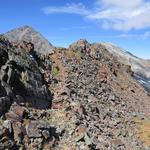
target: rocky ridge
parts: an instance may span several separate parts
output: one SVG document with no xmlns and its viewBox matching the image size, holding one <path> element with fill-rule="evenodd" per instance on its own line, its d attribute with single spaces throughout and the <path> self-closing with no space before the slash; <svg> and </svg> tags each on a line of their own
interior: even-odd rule
<svg viewBox="0 0 150 150">
<path fill-rule="evenodd" d="M 114 54 L 112 55 L 118 59 L 118 61 L 119 61 L 124 64 L 132 66 L 131 67 L 131 68 L 135 75 L 135 79 L 137 79 L 140 83 L 140 84 L 144 86 L 147 91 L 150 92 L 150 62 L 149 60 L 145 60 L 137 57 L 123 49 L 111 43 L 104 42 L 99 44 L 103 45 L 110 53 Z"/>
<path fill-rule="evenodd" d="M 34 49 L 34 43 L 27 41 L 22 41 L 13 45 L 5 37 L 0 37 L 0 72 L 1 77 L 0 92 L 1 106 L 0 133 L 0 149 L 25 149 L 46 150 L 50 149 L 77 150 L 99 150 L 103 149 L 118 150 L 134 149 L 141 150 L 150 149 L 150 143 L 148 141 L 149 134 L 143 133 L 143 126 L 138 126 L 145 123 L 149 126 L 150 102 L 150 98 L 142 87 L 133 77 L 134 74 L 129 65 L 121 64 L 102 44 L 91 44 L 84 40 L 80 40 L 70 45 L 68 49 L 63 48 L 57 49 L 52 53 L 47 56 L 41 56 Z M 145 135 L 147 138 L 145 141 Z"/>
<path fill-rule="evenodd" d="M 106 48 L 109 52 L 113 54 L 113 56 L 117 58 L 121 63 L 128 65 L 130 65 L 132 70 L 135 74 L 135 78 L 149 93 L 150 91 L 150 62 L 149 60 L 145 60 L 137 57 L 123 49 L 111 43 L 105 42 L 101 42 L 100 44 Z M 9 40 L 15 44 L 16 43 L 21 43 L 22 41 L 26 41 L 34 43 L 34 47 L 35 51 L 41 55 L 49 55 L 47 54 L 52 53 L 55 51 L 55 47 L 44 38 L 39 32 L 35 31 L 32 27 L 26 25 L 19 28 L 15 29 L 14 29 L 4 34 Z"/>
</svg>

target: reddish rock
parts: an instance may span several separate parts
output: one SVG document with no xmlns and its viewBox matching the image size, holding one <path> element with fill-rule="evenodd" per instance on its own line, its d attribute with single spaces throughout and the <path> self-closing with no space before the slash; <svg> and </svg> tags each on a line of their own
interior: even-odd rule
<svg viewBox="0 0 150 150">
<path fill-rule="evenodd" d="M 9 112 L 7 113 L 6 114 L 6 118 L 9 120 L 16 121 L 20 121 L 18 122 L 22 121 L 25 113 L 25 108 L 20 106 L 17 104 L 13 104 L 11 107 Z"/>
<path fill-rule="evenodd" d="M 11 106 L 11 110 L 17 115 L 23 118 L 24 115 L 26 110 L 25 108 L 18 105 L 19 104 L 15 104 Z"/>
<path fill-rule="evenodd" d="M 82 126 L 79 126 L 76 130 L 77 133 L 80 134 L 88 132 L 87 131 L 87 127 L 80 125 Z"/>
<path fill-rule="evenodd" d="M 125 144 L 120 140 L 122 139 L 115 139 L 113 140 L 112 141 L 112 145 L 113 143 L 116 147 L 120 146 L 123 146 Z"/>
<path fill-rule="evenodd" d="M 5 115 L 8 120 L 19 122 L 22 121 L 23 118 L 20 116 L 19 116 L 13 112 L 11 111 L 5 114 Z"/>
<path fill-rule="evenodd" d="M 63 104 L 61 103 L 57 103 L 52 105 L 52 109 L 62 109 L 63 108 Z"/>
<path fill-rule="evenodd" d="M 34 45 L 30 42 L 25 41 L 21 41 L 17 46 L 18 48 L 23 49 L 27 52 L 31 52 L 34 48 Z"/>
</svg>

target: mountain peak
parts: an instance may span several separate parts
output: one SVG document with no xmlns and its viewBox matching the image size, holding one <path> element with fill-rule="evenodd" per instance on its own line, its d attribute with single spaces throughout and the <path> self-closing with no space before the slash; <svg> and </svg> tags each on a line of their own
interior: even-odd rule
<svg viewBox="0 0 150 150">
<path fill-rule="evenodd" d="M 89 48 L 91 44 L 85 39 L 81 39 L 77 41 L 70 45 L 69 48 L 70 48 L 74 50 L 83 50 Z"/>
<path fill-rule="evenodd" d="M 31 26 L 29 25 L 25 25 L 18 28 L 26 29 L 30 29 L 34 30 L 35 29 Z"/>
<path fill-rule="evenodd" d="M 12 30 L 8 32 L 5 34 L 3 35 L 8 38 L 8 40 L 12 42 L 19 43 L 22 41 L 26 41 L 29 42 L 34 43 L 35 51 L 36 51 L 41 54 L 44 55 L 46 55 L 53 52 L 54 47 L 52 45 L 47 39 L 45 39 L 43 35 L 37 31 L 32 27 L 28 25 L 27 25 L 20 27 Z"/>
<path fill-rule="evenodd" d="M 73 43 L 76 44 L 74 43 L 78 44 L 86 44 L 84 45 L 91 44 L 85 39 L 80 39 L 77 41 Z"/>
</svg>

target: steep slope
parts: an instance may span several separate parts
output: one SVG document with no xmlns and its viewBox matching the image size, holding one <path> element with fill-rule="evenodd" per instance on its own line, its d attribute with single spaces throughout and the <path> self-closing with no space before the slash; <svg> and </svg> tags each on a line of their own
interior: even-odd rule
<svg viewBox="0 0 150 150">
<path fill-rule="evenodd" d="M 63 136 L 59 142 L 58 149 L 83 149 L 87 150 L 112 149 L 145 149 L 145 147 L 136 136 L 136 126 L 134 118 L 141 120 L 142 117 L 143 120 L 149 116 L 150 100 L 141 85 L 134 80 L 129 66 L 121 64 L 100 44 L 91 44 L 84 40 L 80 40 L 70 45 L 69 49 L 57 49 L 53 55 L 49 55 L 52 62 L 52 71 L 53 79 L 55 79 L 55 84 L 53 81 L 53 86 L 50 85 L 50 90 L 54 92 L 52 108 L 57 112 L 53 115 L 61 121 L 58 123 L 53 116 L 53 121 L 55 120 L 55 126 L 59 126 L 62 131 L 65 129 Z M 65 137 L 65 141 L 63 137 Z"/>
<path fill-rule="evenodd" d="M 30 103 L 34 106 L 38 104 L 38 101 L 42 101 L 44 107 L 44 103 L 48 106 L 46 106 L 47 108 L 50 104 L 51 99 L 47 87 L 44 82 L 41 71 L 44 65 L 44 61 L 40 63 L 43 63 L 43 65 L 39 64 L 35 56 L 36 55 L 32 55 L 33 49 L 32 50 L 28 49 L 19 49 L 15 47 L 13 47 L 11 43 L 9 43 L 7 39 L 0 35 L 0 84 L 0 103 L 1 103 L 0 107 L 1 107 L 0 111 L 0 115 L 4 112 L 3 109 L 8 110 L 5 107 L 6 104 L 4 103 L 5 99 L 9 98 L 10 103 L 11 103 L 16 100 L 18 96 L 22 101 Z M 2 97 L 3 100 L 1 100 Z"/>
<path fill-rule="evenodd" d="M 4 34 L 11 42 L 20 43 L 22 41 L 29 41 L 33 43 L 34 43 L 35 52 L 36 50 L 39 53 L 46 55 L 53 52 L 54 47 L 53 47 L 51 43 L 47 42 L 49 41 L 45 39 L 39 32 L 35 31 L 32 27 L 28 26 L 24 26 L 16 29 L 14 29 Z"/>
<path fill-rule="evenodd" d="M 34 49 L 33 44 L 29 41 L 24 41 L 16 45 L 10 43 L 5 37 L 0 37 L 0 108 L 2 116 L 0 119 L 0 149 L 13 149 L 17 150 L 21 149 L 50 150 L 48 149 L 57 150 L 109 150 L 125 150 L 134 149 L 141 150 L 150 149 L 149 134 L 148 130 L 150 123 L 150 98 L 147 94 L 144 89 L 133 77 L 133 73 L 129 65 L 125 65 L 121 63 L 101 44 L 91 44 L 84 40 L 80 40 L 70 45 L 68 49 L 62 48 L 56 48 L 54 52 L 46 56 L 39 55 Z M 46 103 L 43 108 L 37 107 L 37 104 L 41 106 Z M 24 86 L 19 86 L 20 84 Z"/>
<path fill-rule="evenodd" d="M 102 45 L 111 53 L 113 54 L 113 56 L 117 58 L 121 63 L 126 64 L 131 66 L 132 72 L 133 70 L 135 74 L 135 78 L 145 87 L 147 91 L 150 91 L 150 61 L 148 60 L 146 60 L 139 58 L 128 52 L 111 43 L 99 43 Z"/>
</svg>

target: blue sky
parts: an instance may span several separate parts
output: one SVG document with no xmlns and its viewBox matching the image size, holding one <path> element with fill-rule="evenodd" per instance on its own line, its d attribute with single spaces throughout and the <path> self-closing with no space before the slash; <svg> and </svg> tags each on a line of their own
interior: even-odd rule
<svg viewBox="0 0 150 150">
<path fill-rule="evenodd" d="M 117 0 L 1 0 L 0 9 L 0 33 L 5 33 L 11 29 L 19 27 L 25 25 L 29 25 L 35 28 L 36 30 L 41 32 L 53 45 L 66 47 L 73 42 L 77 40 L 82 38 L 86 39 L 91 42 L 102 42 L 100 41 L 110 42 L 114 43 L 136 55 L 142 58 L 150 59 L 150 1 L 146 0 L 123 0 L 125 1 Z"/>
</svg>

